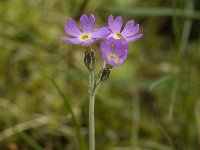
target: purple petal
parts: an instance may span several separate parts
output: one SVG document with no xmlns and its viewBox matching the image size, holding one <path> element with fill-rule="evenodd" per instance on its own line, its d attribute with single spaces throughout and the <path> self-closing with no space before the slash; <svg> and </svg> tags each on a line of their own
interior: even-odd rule
<svg viewBox="0 0 200 150">
<path fill-rule="evenodd" d="M 128 53 L 128 51 L 126 55 L 125 54 L 123 58 L 119 58 L 119 60 L 117 64 L 117 66 L 122 65 L 125 61 L 127 59 Z"/>
<path fill-rule="evenodd" d="M 127 43 L 128 42 L 132 42 L 135 41 L 140 38 L 141 38 L 143 34 L 138 34 L 138 35 L 128 38 L 126 38 Z"/>
<path fill-rule="evenodd" d="M 112 15 L 110 15 L 108 19 L 108 24 L 110 28 L 111 28 L 111 27 L 114 23 L 114 19 Z"/>
<path fill-rule="evenodd" d="M 90 33 L 92 30 L 94 26 L 95 22 L 95 18 L 93 14 L 92 13 L 88 19 L 87 15 L 83 14 L 80 18 L 80 22 L 82 27 L 82 29 L 84 33 Z"/>
<path fill-rule="evenodd" d="M 131 34 L 135 35 L 139 30 L 139 24 L 137 24 L 133 29 L 133 33 Z"/>
<path fill-rule="evenodd" d="M 108 58 L 107 58 L 103 60 L 107 63 L 105 64 L 108 64 L 112 66 L 117 66 L 122 65 L 125 61 L 127 57 L 127 54 L 125 58 L 118 58 L 118 61 L 116 61 L 113 59 L 108 60 Z"/>
<path fill-rule="evenodd" d="M 85 46 L 87 46 L 92 44 L 97 40 L 93 39 L 89 39 L 85 41 L 84 41 L 82 45 Z"/>
<path fill-rule="evenodd" d="M 112 66 L 117 66 L 123 64 L 123 63 L 126 59 L 128 54 L 128 45 L 125 39 L 115 40 L 111 38 L 110 38 L 104 42 L 102 42 L 100 48 L 102 52 L 102 56 L 104 60 L 106 63 L 107 64 L 111 65 Z M 112 55 L 116 55 L 118 57 L 118 61 L 114 60 L 115 59 L 111 59 L 107 58 L 112 54 Z M 113 47 L 113 43 L 114 45 L 114 50 L 112 49 Z"/>
<path fill-rule="evenodd" d="M 114 40 L 114 53 L 119 59 L 116 63 L 115 65 L 117 66 L 122 65 L 127 58 L 128 54 L 128 45 L 125 39 L 121 39 L 117 40 Z"/>
<path fill-rule="evenodd" d="M 134 28 L 130 29 L 128 34 L 121 34 L 126 38 L 127 38 L 136 34 L 139 30 L 139 24 L 137 24 Z"/>
<path fill-rule="evenodd" d="M 60 38 L 66 42 L 73 44 L 80 44 L 82 41 L 78 38 L 71 38 L 64 36 L 63 36 Z"/>
<path fill-rule="evenodd" d="M 111 32 L 107 38 L 111 38 L 116 39 L 115 35 L 116 34 Z"/>
<path fill-rule="evenodd" d="M 108 58 L 106 57 L 112 53 L 112 45 L 113 39 L 111 38 L 107 39 L 106 41 L 102 42 L 101 41 L 100 47 L 101 53 L 102 51 L 102 56 L 106 56 L 104 57 Z"/>
<path fill-rule="evenodd" d="M 92 38 L 106 38 L 110 33 L 110 28 L 108 27 L 103 27 L 101 28 L 95 29 L 93 33 L 92 34 Z"/>
<path fill-rule="evenodd" d="M 129 37 L 134 35 L 135 34 L 134 25 L 134 21 L 132 20 L 130 21 L 128 21 L 125 26 L 122 32 L 120 33 L 125 37 Z M 138 27 L 138 29 L 139 29 L 139 28 Z"/>
<path fill-rule="evenodd" d="M 81 33 L 77 33 L 75 29 L 75 32 L 73 28 L 70 28 L 66 25 L 64 25 L 64 28 L 65 32 L 72 36 L 77 37 L 82 33 L 80 32 Z"/>
<path fill-rule="evenodd" d="M 114 54 L 120 58 L 126 58 L 128 53 L 128 45 L 125 39 L 121 39 L 117 40 L 114 40 Z"/>
<path fill-rule="evenodd" d="M 81 33 L 82 35 L 82 33 L 78 27 L 77 22 L 76 24 L 76 20 L 75 22 L 72 18 L 69 18 L 68 21 L 68 26 L 64 26 L 65 31 L 69 34 L 73 36 L 78 37 Z"/>
<path fill-rule="evenodd" d="M 105 59 L 106 64 L 108 64 L 112 66 L 118 66 L 118 61 L 117 63 L 114 59 L 108 60 L 108 57 L 106 61 Z"/>
<path fill-rule="evenodd" d="M 110 15 L 108 20 L 108 24 L 112 32 L 116 33 L 120 33 L 122 27 L 123 21 L 121 16 L 119 16 L 114 20 L 112 15 Z"/>
</svg>

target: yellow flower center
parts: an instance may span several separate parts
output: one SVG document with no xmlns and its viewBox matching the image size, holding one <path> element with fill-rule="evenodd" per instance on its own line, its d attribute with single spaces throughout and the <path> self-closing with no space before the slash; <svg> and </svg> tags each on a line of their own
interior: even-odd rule
<svg viewBox="0 0 200 150">
<path fill-rule="evenodd" d="M 116 39 L 120 39 L 125 38 L 119 33 L 115 33 L 115 37 Z"/>
<path fill-rule="evenodd" d="M 119 57 L 112 53 L 113 54 L 108 55 L 108 57 L 107 57 L 109 61 L 112 59 L 117 63 L 119 61 Z"/>
<path fill-rule="evenodd" d="M 86 33 L 85 33 L 81 35 L 80 38 L 83 42 L 84 41 L 90 38 L 91 37 L 90 34 Z"/>
</svg>

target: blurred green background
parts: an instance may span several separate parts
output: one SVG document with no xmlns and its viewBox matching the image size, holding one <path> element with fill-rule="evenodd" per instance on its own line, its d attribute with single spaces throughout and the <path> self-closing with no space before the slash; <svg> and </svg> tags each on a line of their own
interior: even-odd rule
<svg viewBox="0 0 200 150">
<path fill-rule="evenodd" d="M 84 50 L 81 46 L 71 45 L 60 40 L 60 36 L 66 35 L 63 28 L 64 24 L 69 17 L 78 19 L 82 13 L 88 14 L 93 13 L 96 18 L 96 27 L 107 25 L 107 19 L 110 14 L 116 16 L 121 15 L 125 22 L 132 19 L 140 25 L 140 33 L 144 34 L 143 38 L 130 44 L 128 60 L 123 65 L 112 70 L 110 79 L 103 83 L 96 96 L 95 111 L 96 133 L 96 150 L 200 150 L 200 40 L 200 0 L 194 0 L 68 0 L 0 0 L 0 150 L 81 150 L 85 148 L 78 143 L 83 143 L 88 150 L 88 73 L 83 63 Z M 98 63 L 95 74 L 101 69 L 103 61 L 97 43 L 94 47 Z M 73 110 L 81 130 L 76 128 L 70 111 L 67 106 L 67 102 Z M 81 132 L 82 140 L 77 137 L 77 129 Z"/>
</svg>

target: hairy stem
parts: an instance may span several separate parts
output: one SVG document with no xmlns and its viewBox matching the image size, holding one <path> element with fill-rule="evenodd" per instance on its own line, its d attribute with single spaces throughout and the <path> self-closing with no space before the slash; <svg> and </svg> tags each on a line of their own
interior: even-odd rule
<svg viewBox="0 0 200 150">
<path fill-rule="evenodd" d="M 94 87 L 95 89 L 94 80 L 94 73 L 91 71 L 89 74 L 89 92 L 90 96 L 89 103 L 89 150 L 95 150 L 95 131 L 94 116 L 95 96 L 95 92 L 93 92 Z"/>
<path fill-rule="evenodd" d="M 96 91 L 100 84 L 100 80 L 99 79 L 96 83 L 94 79 L 94 75 L 91 71 L 90 73 L 89 79 L 90 81 L 90 87 L 88 87 L 92 89 L 90 90 L 89 94 L 90 92 L 89 107 L 89 150 L 95 150 L 95 125 L 94 118 L 95 120 L 94 115 L 95 101 L 95 97 Z"/>
<path fill-rule="evenodd" d="M 94 116 L 94 109 L 95 97 L 95 93 L 91 93 L 90 95 L 89 108 L 89 150 L 95 150 L 95 131 Z"/>
<path fill-rule="evenodd" d="M 91 93 L 93 89 L 94 83 L 94 75 L 93 71 L 90 71 L 89 74 L 89 93 Z"/>
</svg>

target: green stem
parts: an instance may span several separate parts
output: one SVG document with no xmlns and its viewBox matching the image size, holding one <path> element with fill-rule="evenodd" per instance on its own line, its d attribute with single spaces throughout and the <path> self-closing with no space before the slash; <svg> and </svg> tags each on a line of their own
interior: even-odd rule
<svg viewBox="0 0 200 150">
<path fill-rule="evenodd" d="M 89 74 L 89 93 L 91 93 L 93 89 L 94 81 L 94 75 L 93 71 L 90 71 Z"/>
<path fill-rule="evenodd" d="M 89 150 L 95 150 L 95 131 L 94 116 L 94 109 L 95 97 L 95 93 L 91 93 L 90 95 L 89 108 Z"/>
<path fill-rule="evenodd" d="M 99 80 L 96 82 L 94 82 L 94 75 L 91 71 L 90 74 L 90 80 L 89 78 L 91 85 L 89 86 L 93 88 L 92 89 L 90 92 L 89 107 L 89 150 L 95 150 L 95 125 L 94 118 L 95 120 L 94 115 L 95 101 L 95 97 L 96 91 L 100 84 L 100 80 Z"/>
<path fill-rule="evenodd" d="M 94 87 L 95 89 L 94 80 L 94 76 L 93 72 L 90 72 L 89 75 L 89 92 L 90 96 L 89 103 L 89 150 L 95 150 L 95 130 L 94 115 L 95 100 L 95 96 Z"/>
</svg>

